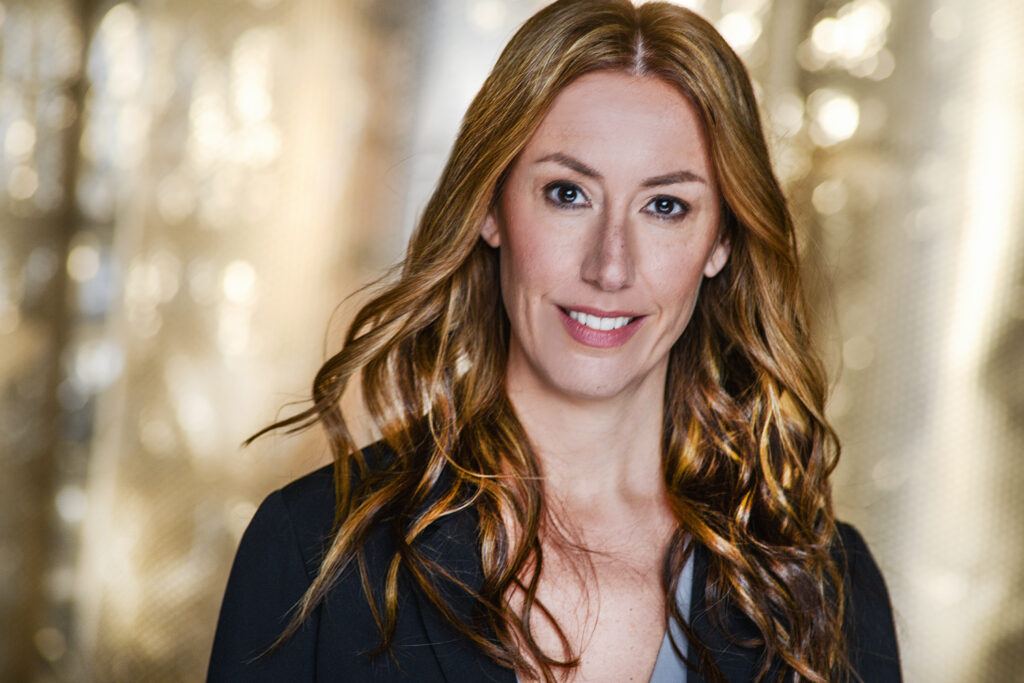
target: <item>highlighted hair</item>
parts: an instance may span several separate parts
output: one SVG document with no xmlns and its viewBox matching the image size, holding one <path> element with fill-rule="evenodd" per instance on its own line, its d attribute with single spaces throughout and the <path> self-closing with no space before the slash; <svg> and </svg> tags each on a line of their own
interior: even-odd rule
<svg viewBox="0 0 1024 683">
<path fill-rule="evenodd" d="M 341 572 L 357 568 L 381 631 L 381 652 L 391 647 L 397 619 L 398 575 L 405 573 L 461 634 L 498 663 L 549 681 L 579 661 L 564 635 L 562 656 L 540 650 L 530 627 L 531 609 L 554 621 L 534 596 L 543 567 L 539 534 L 546 509 L 535 457 L 504 390 L 509 325 L 499 295 L 497 254 L 478 238 L 481 221 L 500 193 L 504 176 L 560 90 L 584 73 L 608 69 L 659 78 L 677 87 L 694 105 L 704 125 L 723 208 L 723 231 L 732 248 L 724 270 L 704 284 L 691 322 L 671 352 L 664 413 L 663 475 L 678 527 L 665 557 L 663 585 L 670 612 L 685 625 L 696 664 L 708 680 L 722 680 L 721 673 L 674 605 L 676 576 L 697 543 L 708 549 L 709 562 L 705 599 L 723 624 L 725 604 L 736 607 L 756 626 L 766 656 L 760 678 L 767 678 L 770 661 L 781 661 L 802 680 L 825 682 L 845 676 L 842 581 L 830 550 L 837 540 L 828 479 L 840 450 L 823 412 L 827 388 L 823 368 L 812 350 L 800 281 L 793 223 L 770 162 L 750 82 L 742 63 L 709 23 L 682 7 L 657 1 L 634 7 L 628 0 L 560 0 L 533 15 L 511 40 L 467 112 L 445 170 L 413 236 L 399 273 L 356 315 L 341 350 L 322 365 L 313 384 L 313 407 L 262 430 L 320 424 L 327 432 L 335 461 L 336 529 L 320 570 L 279 644 L 320 604 Z M 475 610 L 469 618 L 456 612 L 442 585 L 458 580 L 418 549 L 417 540 L 435 521 L 468 505 L 477 510 L 484 581 L 479 591 L 470 591 Z M 347 385 L 359 376 L 365 405 L 395 457 L 378 468 L 367 467 L 338 405 Z M 362 552 L 372 530 L 384 522 L 396 529 L 396 545 L 379 603 Z M 504 598 L 514 588 L 523 589 L 524 606 L 514 611 Z"/>
</svg>

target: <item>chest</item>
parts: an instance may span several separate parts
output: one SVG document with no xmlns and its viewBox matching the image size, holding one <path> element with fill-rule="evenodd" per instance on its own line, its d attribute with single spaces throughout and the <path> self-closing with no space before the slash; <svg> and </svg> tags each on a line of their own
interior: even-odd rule
<svg viewBox="0 0 1024 683">
<path fill-rule="evenodd" d="M 531 629 L 541 651 L 560 660 L 578 655 L 580 664 L 562 679 L 566 681 L 648 681 L 666 630 L 665 598 L 661 580 L 662 544 L 653 543 L 643 551 L 604 553 L 570 553 L 549 549 L 545 552 L 542 574 L 536 585 L 536 600 L 544 609 L 535 606 L 530 612 Z M 521 610 L 526 598 L 522 590 L 510 594 L 511 606 Z"/>
</svg>

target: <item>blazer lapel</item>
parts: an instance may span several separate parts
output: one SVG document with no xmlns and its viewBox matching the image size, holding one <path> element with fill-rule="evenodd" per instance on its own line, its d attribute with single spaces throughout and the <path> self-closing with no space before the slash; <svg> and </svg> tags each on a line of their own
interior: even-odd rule
<svg viewBox="0 0 1024 683">
<path fill-rule="evenodd" d="M 461 683 L 465 681 L 488 681 L 496 683 L 517 683 L 514 671 L 500 666 L 477 649 L 454 629 L 420 590 L 414 586 L 412 591 L 428 642 L 448 683 Z M 689 619 L 696 635 L 708 648 L 728 683 L 743 683 L 753 680 L 760 664 L 760 648 L 743 648 L 729 641 L 720 630 L 713 626 L 704 593 L 708 574 L 708 550 L 699 545 L 695 548 Z M 423 534 L 419 548 L 432 559 L 440 563 L 472 589 L 479 590 L 484 580 L 476 543 L 478 519 L 474 508 L 446 516 Z M 452 585 L 441 587 L 444 597 L 460 617 L 469 619 L 474 602 L 468 593 Z M 727 611 L 726 625 L 730 633 L 745 638 L 757 635 L 755 627 L 737 610 L 733 608 Z M 687 683 L 708 683 L 698 671 L 690 669 L 687 674 Z"/>
<path fill-rule="evenodd" d="M 516 683 L 517 679 L 514 671 L 500 666 L 477 649 L 453 628 L 424 594 L 417 587 L 413 592 L 428 641 L 447 681 L 451 683 L 474 682 Z M 432 559 L 440 563 L 473 590 L 479 590 L 483 582 L 483 573 L 476 545 L 478 520 L 475 510 L 469 508 L 445 517 L 423 533 L 420 549 Z M 468 620 L 473 608 L 473 598 L 462 589 L 450 584 L 441 587 L 443 596 L 459 616 Z"/>
</svg>

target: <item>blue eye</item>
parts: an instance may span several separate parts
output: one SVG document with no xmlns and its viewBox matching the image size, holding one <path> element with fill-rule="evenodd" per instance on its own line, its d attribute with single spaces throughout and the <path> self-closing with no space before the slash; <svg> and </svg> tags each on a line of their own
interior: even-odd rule
<svg viewBox="0 0 1024 683">
<path fill-rule="evenodd" d="M 675 198 L 668 196 L 661 195 L 652 198 L 644 208 L 645 211 L 654 215 L 659 218 L 665 219 L 680 218 L 686 215 L 690 209 L 689 205 Z"/>
<path fill-rule="evenodd" d="M 557 206 L 577 207 L 588 206 L 588 201 L 581 188 L 572 183 L 564 182 L 556 182 L 548 185 L 545 189 L 545 196 L 549 201 Z"/>
</svg>

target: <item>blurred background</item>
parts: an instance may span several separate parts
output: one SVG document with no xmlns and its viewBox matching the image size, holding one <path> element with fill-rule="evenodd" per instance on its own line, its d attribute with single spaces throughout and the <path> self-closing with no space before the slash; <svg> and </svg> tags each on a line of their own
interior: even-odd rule
<svg viewBox="0 0 1024 683">
<path fill-rule="evenodd" d="M 237 540 L 263 495 L 328 460 L 320 435 L 271 436 L 243 451 L 240 441 L 306 395 L 314 371 L 337 343 L 356 302 L 342 299 L 397 259 L 442 165 L 464 108 L 515 27 L 542 4 L 536 0 L 0 0 L 0 681 L 177 681 L 203 678 L 221 595 Z M 779 171 L 797 216 L 822 345 L 836 381 L 830 411 L 846 450 L 835 480 L 840 515 L 862 529 L 885 573 L 895 606 L 908 682 L 1024 681 L 1024 167 L 1024 5 L 1014 0 L 690 0 L 741 53 L 755 78 Z"/>
</svg>

